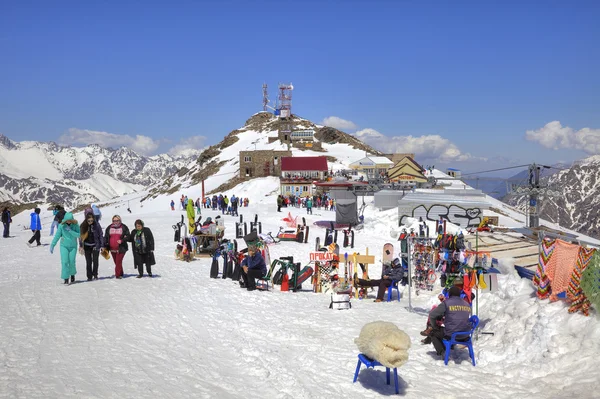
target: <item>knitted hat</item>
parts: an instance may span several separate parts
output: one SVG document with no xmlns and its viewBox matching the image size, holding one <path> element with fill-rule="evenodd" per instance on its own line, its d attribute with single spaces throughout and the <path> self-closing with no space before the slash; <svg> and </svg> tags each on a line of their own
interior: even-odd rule
<svg viewBox="0 0 600 399">
<path fill-rule="evenodd" d="M 143 228 L 144 226 L 144 222 L 141 220 L 139 219 L 135 221 L 134 225 L 138 225 L 138 224 L 142 226 Z"/>
<path fill-rule="evenodd" d="M 452 286 L 449 290 L 449 295 L 450 297 L 457 296 L 455 297 L 460 297 L 461 293 L 461 289 L 460 288 L 456 286 Z"/>
</svg>

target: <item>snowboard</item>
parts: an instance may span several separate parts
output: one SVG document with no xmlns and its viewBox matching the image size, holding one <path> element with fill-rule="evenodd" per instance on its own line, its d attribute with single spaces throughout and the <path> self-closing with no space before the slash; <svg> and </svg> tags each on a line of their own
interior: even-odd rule
<svg viewBox="0 0 600 399">
<path fill-rule="evenodd" d="M 312 276 L 314 272 L 313 268 L 309 266 L 305 266 L 303 269 L 298 272 L 296 279 L 295 286 L 296 284 L 295 289 L 300 289 L 301 284 L 306 281 Z"/>
<path fill-rule="evenodd" d="M 216 278 L 218 277 L 219 265 L 218 258 L 217 256 L 213 256 L 213 258 L 210 271 L 210 278 Z"/>
<path fill-rule="evenodd" d="M 391 263 L 394 258 L 394 248 L 393 244 L 389 243 L 385 243 L 383 247 L 382 262 L 385 265 L 387 265 L 392 264 Z"/>
<path fill-rule="evenodd" d="M 224 279 L 228 278 L 227 277 L 228 271 L 228 255 L 226 250 L 224 250 L 222 254 L 223 260 L 223 269 L 221 278 Z"/>
</svg>

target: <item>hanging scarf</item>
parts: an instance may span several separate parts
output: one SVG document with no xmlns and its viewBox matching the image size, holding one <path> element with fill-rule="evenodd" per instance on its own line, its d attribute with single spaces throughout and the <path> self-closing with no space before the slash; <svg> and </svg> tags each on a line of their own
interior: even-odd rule
<svg viewBox="0 0 600 399">
<path fill-rule="evenodd" d="M 137 253 L 145 253 L 146 251 L 146 243 L 145 236 L 143 232 L 143 230 L 136 230 L 136 232 L 134 240 L 134 245 Z"/>
</svg>

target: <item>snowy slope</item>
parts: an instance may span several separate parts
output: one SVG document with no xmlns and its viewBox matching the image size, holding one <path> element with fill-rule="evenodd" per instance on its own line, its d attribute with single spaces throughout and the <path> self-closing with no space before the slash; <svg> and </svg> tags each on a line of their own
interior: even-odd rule
<svg viewBox="0 0 600 399">
<path fill-rule="evenodd" d="M 155 193 L 171 191 L 173 187 L 190 188 L 199 183 L 193 177 L 211 163 L 223 164 L 205 179 L 205 188 L 207 193 L 239 176 L 239 152 L 257 150 L 288 150 L 287 145 L 280 142 L 279 140 L 269 143 L 269 137 L 277 137 L 277 126 L 279 119 L 269 114 L 259 113 L 250 118 L 243 127 L 232 132 L 219 144 L 213 147 L 215 155 L 209 158 L 203 163 L 188 164 L 189 172 L 156 188 Z M 294 119 L 295 129 L 315 129 L 315 138 L 324 132 L 334 131 L 338 141 L 333 143 L 322 142 L 323 151 L 305 150 L 290 147 L 293 156 L 327 156 L 337 158 L 334 162 L 328 161 L 329 170 L 347 169 L 349 164 L 364 157 L 366 149 L 371 153 L 378 154 L 379 152 L 367 146 L 351 136 L 337 130 L 317 125 L 305 119 L 295 116 Z M 225 144 L 229 138 L 233 142 Z M 320 141 L 317 137 L 314 141 Z"/>
<path fill-rule="evenodd" d="M 409 398 L 553 398 L 558 397 L 593 398 L 599 387 L 596 370 L 600 367 L 600 333 L 595 312 L 592 316 L 570 315 L 562 301 L 553 304 L 535 299 L 530 281 L 517 278 L 510 264 L 503 261 L 498 292 L 480 294 L 479 312 L 483 330 L 495 335 L 480 335 L 475 347 L 477 366 L 471 366 L 466 351 L 455 350 L 447 367 L 436 357 L 431 346 L 421 346 L 419 333 L 425 326 L 428 309 L 436 303 L 435 292 L 412 296 L 413 312 L 409 311 L 406 287 L 401 302 L 373 303 L 374 292 L 368 300 L 354 301 L 351 311 L 329 311 L 329 296 L 310 292 L 246 292 L 230 280 L 209 279 L 210 258 L 184 263 L 173 259 L 172 225 L 180 219 L 181 211 L 170 211 L 167 195 L 141 203 L 139 194 L 130 194 L 102 208 L 105 220 L 118 213 L 130 227 L 140 217 L 153 231 L 157 242 L 155 279 L 135 279 L 130 251 L 125 258 L 126 279 L 114 280 L 113 262 L 101 259 L 99 281 L 78 283 L 69 287 L 61 286 L 59 253 L 49 254 L 48 247 L 27 248 L 24 243 L 31 233 L 21 230 L 29 215 L 18 215 L 13 226 L 14 238 L 0 239 L 0 250 L 4 255 L 0 268 L 0 330 L 4 339 L 0 340 L 0 397 L 55 398 L 85 397 L 120 398 L 179 398 L 183 397 L 220 398 L 379 398 L 394 394 L 393 386 L 387 386 L 383 369 L 361 371 L 357 384 L 351 384 L 358 352 L 354 340 L 365 323 L 376 320 L 392 321 L 408 333 L 412 341 L 408 363 L 398 370 L 402 396 Z M 250 198 L 250 207 L 239 209 L 247 221 L 257 213 L 265 231 L 276 232 L 288 210 L 277 214 L 273 190 L 277 183 L 275 178 L 262 178 L 241 184 L 231 191 Z M 381 249 L 397 222 L 397 211 L 379 212 L 370 204 L 365 211 L 366 226 L 356 233 L 356 251 L 363 253 L 367 247 L 377 258 L 369 273 L 375 278 L 381 272 Z M 286 242 L 270 246 L 271 257 L 290 256 L 306 265 L 312 244 Z M 289 209 L 292 215 L 305 216 L 309 224 L 317 220 L 333 220 L 334 212 L 315 209 L 314 215 L 304 215 L 301 209 Z M 226 237 L 233 238 L 235 217 L 225 216 Z M 43 243 L 48 243 L 49 212 L 43 212 Z M 82 256 L 77 256 L 78 280 L 86 279 Z M 310 242 L 325 232 L 315 226 L 311 230 Z M 192 198 L 200 194 L 198 186 L 183 191 Z M 203 210 L 203 217 L 218 215 L 214 212 Z"/>
</svg>

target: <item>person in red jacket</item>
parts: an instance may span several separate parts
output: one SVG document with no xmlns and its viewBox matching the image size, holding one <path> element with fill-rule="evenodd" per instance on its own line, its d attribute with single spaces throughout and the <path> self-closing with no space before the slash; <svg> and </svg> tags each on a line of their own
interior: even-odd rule
<svg viewBox="0 0 600 399">
<path fill-rule="evenodd" d="M 112 224 L 107 227 L 105 231 L 105 235 L 104 239 L 105 247 L 112 255 L 113 260 L 115 264 L 115 277 L 120 280 L 123 276 L 123 268 L 122 264 L 125 254 L 128 250 L 128 242 L 130 238 L 130 232 L 128 228 L 125 224 L 122 224 L 120 216 L 116 215 L 112 217 Z"/>
</svg>

